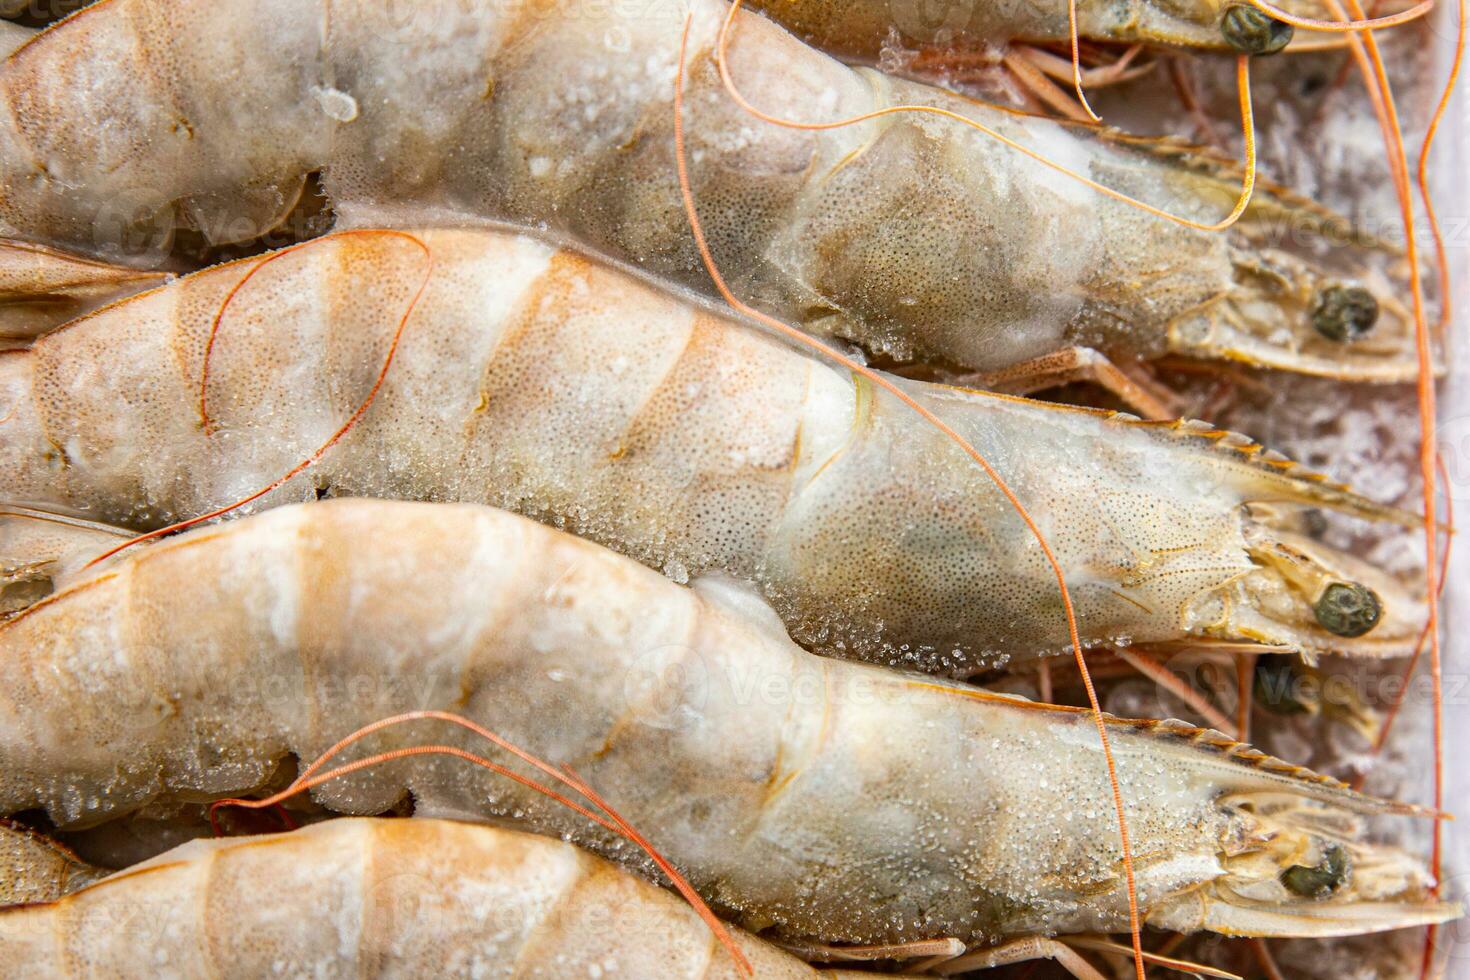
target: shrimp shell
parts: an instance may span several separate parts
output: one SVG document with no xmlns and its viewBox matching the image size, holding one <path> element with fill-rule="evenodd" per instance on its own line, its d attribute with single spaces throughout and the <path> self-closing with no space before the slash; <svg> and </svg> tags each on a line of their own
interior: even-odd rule
<svg viewBox="0 0 1470 980">
<path fill-rule="evenodd" d="M 963 940 L 1126 929 L 1128 910 L 1112 794 L 1091 714 L 811 654 L 794 645 L 759 599 L 726 581 L 685 588 L 606 549 L 499 510 L 464 505 L 338 500 L 282 508 L 163 542 L 71 585 L 0 627 L 0 814 L 41 807 L 65 829 L 115 818 L 135 809 L 239 795 L 276 784 L 286 758 L 312 759 L 358 727 L 409 710 L 455 710 L 550 762 L 569 764 L 650 838 L 715 908 L 753 928 L 826 943 L 901 943 L 946 936 Z M 1131 833 L 1139 893 L 1147 920 L 1163 928 L 1268 935 L 1326 935 L 1410 926 L 1455 914 L 1425 895 L 1426 873 L 1417 858 L 1363 840 L 1358 815 L 1398 810 L 1213 733 L 1176 722 L 1108 721 Z M 651 874 L 645 856 L 544 796 L 458 760 L 413 758 L 329 782 L 313 790 L 315 801 L 339 813 L 382 814 L 409 797 L 418 815 L 510 820 L 574 840 Z M 1353 876 L 1327 900 L 1295 898 L 1278 879 L 1288 866 L 1314 866 L 1331 847 L 1350 858 Z M 490 749 L 457 727 L 421 722 L 372 735 L 363 752 L 427 743 Z"/>
<path fill-rule="evenodd" d="M 471 976 L 479 977 L 734 978 L 743 975 L 695 912 L 677 898 L 565 843 L 496 828 L 433 820 L 338 819 L 285 834 L 191 842 L 53 904 L 0 911 L 0 977 L 135 977 L 158 978 L 300 976 L 323 978 Z M 732 936 L 760 978 L 873 977 L 816 969 L 749 934 L 735 931 Z"/>
<path fill-rule="evenodd" d="M 289 251 L 211 269 L 110 307 L 0 358 L 0 495 L 146 530 L 213 511 L 269 484 L 323 444 L 363 400 L 384 362 L 395 325 L 408 315 L 400 346 L 370 410 L 322 460 L 262 502 L 266 505 L 332 495 L 493 503 L 566 527 L 683 579 L 717 569 L 756 583 L 800 641 L 843 655 L 958 672 L 1068 646 L 1057 583 L 1028 528 L 974 461 L 920 417 L 873 386 L 732 320 L 543 241 L 484 231 L 346 233 Z M 1282 515 L 1305 504 L 1411 525 L 1418 519 L 1374 504 L 1302 471 L 1247 440 L 1192 423 L 1146 424 L 1118 416 L 915 382 L 899 382 L 985 454 L 1033 514 L 1063 563 L 1087 643 L 1209 637 L 1375 656 L 1407 654 L 1419 634 L 1421 606 L 1406 585 L 1359 560 L 1287 530 Z M 1317 622 L 1319 596 L 1333 583 L 1375 593 L 1383 616 L 1365 636 L 1336 635 Z M 200 425 L 202 360 L 216 316 L 222 317 L 205 392 L 214 432 Z"/>
<path fill-rule="evenodd" d="M 118 529 L 60 514 L 0 505 L 0 618 L 18 612 L 54 591 L 56 583 L 79 572 L 88 562 L 128 539 L 129 535 Z"/>
<path fill-rule="evenodd" d="M 454 0 L 406 5 L 367 0 L 148 0 L 103 0 L 21 49 L 0 71 L 0 232 L 146 265 L 167 252 L 176 229 L 192 229 L 218 244 L 261 237 L 286 219 L 315 171 L 345 227 L 410 226 L 499 219 L 557 231 L 600 253 L 700 290 L 711 289 L 685 221 L 673 156 L 673 80 L 685 10 L 694 12 L 687 114 L 693 186 L 718 264 L 740 294 L 767 312 L 819 335 L 845 338 L 886 359 L 991 372 L 1078 345 L 1128 359 L 1172 353 L 1237 360 L 1355 380 L 1406 381 L 1418 376 L 1410 319 L 1389 289 L 1360 281 L 1375 257 L 1345 243 L 1325 263 L 1287 253 L 1272 242 L 1340 237 L 1339 219 L 1298 198 L 1259 187 L 1247 223 L 1220 235 L 1179 226 L 1102 195 L 950 119 L 905 113 L 830 132 L 799 132 L 753 119 L 723 92 L 712 54 L 726 5 L 718 0 L 637 4 L 584 0 Z M 1122 137 L 978 104 L 951 92 L 839 64 L 757 14 L 744 11 L 733 32 L 729 67 L 767 112 L 806 121 L 835 120 L 902 104 L 932 105 L 979 122 L 1081 173 L 1181 216 L 1211 222 L 1231 208 L 1239 177 L 1189 148 Z M 1376 326 L 1359 339 L 1331 339 L 1313 325 L 1371 305 Z"/>
<path fill-rule="evenodd" d="M 944 46 L 979 48 L 1013 41 L 1066 42 L 1072 37 L 1067 3 L 1044 0 L 746 0 L 749 6 L 758 8 L 815 46 L 852 57 L 876 60 L 887 46 L 898 50 Z M 1225 12 L 1239 4 L 1208 0 L 1078 0 L 1075 6 L 1079 38 L 1123 44 L 1166 45 L 1211 52 L 1239 52 L 1225 23 Z M 1287 10 L 1300 16 L 1327 18 L 1330 13 L 1320 3 L 1286 4 Z"/>
<path fill-rule="evenodd" d="M 0 820 L 0 907 L 53 901 L 107 876 L 110 872 L 87 864 L 65 847 L 32 829 L 9 820 Z"/>
<path fill-rule="evenodd" d="M 47 248 L 11 241 L 0 241 L 0 342 L 30 339 L 58 325 L 112 301 L 161 284 L 168 278 L 168 274 L 110 265 Z"/>
</svg>

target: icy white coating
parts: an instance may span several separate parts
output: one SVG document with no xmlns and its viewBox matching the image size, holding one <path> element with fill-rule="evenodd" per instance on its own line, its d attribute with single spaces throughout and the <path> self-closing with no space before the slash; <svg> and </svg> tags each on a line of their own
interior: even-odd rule
<svg viewBox="0 0 1470 980">
<path fill-rule="evenodd" d="M 738 292 L 766 310 L 818 333 L 849 338 L 876 355 L 988 370 L 1078 344 L 1132 357 L 1172 352 L 1243 360 L 1332 376 L 1385 380 L 1413 377 L 1408 320 L 1385 293 L 1377 327 L 1350 345 L 1323 339 L 1310 324 L 1321 290 L 1356 277 L 1362 250 L 1342 244 L 1334 272 L 1271 247 L 1258 233 L 1284 227 L 1313 242 L 1325 217 L 1306 202 L 1259 187 L 1248 222 L 1222 235 L 1186 229 L 1105 197 L 952 120 L 908 113 L 825 133 L 797 131 L 756 120 L 727 97 L 713 65 L 713 47 L 726 6 L 719 0 L 613 3 L 602 0 L 452 0 L 386 5 L 377 0 L 103 0 L 25 47 L 0 72 L 0 232 L 140 263 L 166 251 L 175 229 L 196 229 L 214 243 L 254 239 L 281 224 L 314 171 L 344 223 L 402 225 L 499 219 L 558 230 L 597 251 L 699 289 L 711 289 L 685 222 L 673 158 L 673 85 L 684 12 L 694 10 L 687 113 L 693 186 L 718 262 Z M 983 123 L 1089 176 L 1185 217 L 1214 219 L 1229 210 L 1239 179 L 1193 153 L 988 107 L 949 92 L 842 65 L 749 11 L 734 30 L 730 71 L 765 111 L 804 121 L 828 121 L 901 104 L 935 105 Z"/>
<path fill-rule="evenodd" d="M 370 977 L 567 978 L 710 980 L 741 977 L 730 954 L 682 900 L 568 844 L 508 830 L 437 820 L 340 819 L 285 834 L 191 842 L 51 905 L 0 911 L 0 978 L 113 976 L 189 980 L 196 978 L 312 977 L 323 980 Z M 758 977 L 782 980 L 851 977 L 849 973 L 818 970 L 738 929 L 730 933 Z"/>
<path fill-rule="evenodd" d="M 493 503 L 573 530 L 682 579 L 718 570 L 756 584 L 799 640 L 853 656 L 960 671 L 1012 655 L 1065 650 L 1067 637 L 1056 580 L 1033 535 L 984 472 L 940 432 L 886 393 L 753 330 L 573 253 L 499 231 L 348 232 L 289 251 L 207 270 L 74 322 L 23 351 L 0 354 L 0 498 L 78 510 L 93 518 L 145 529 L 208 513 L 263 488 L 321 447 L 367 397 L 397 325 L 411 309 L 397 354 L 367 415 L 321 459 L 262 505 L 335 495 Z M 1403 651 L 1417 638 L 1419 605 L 1400 583 L 1370 566 L 1288 530 L 1299 503 L 1392 520 L 1396 515 L 1297 470 L 1246 441 L 1191 424 L 1154 425 L 1098 413 L 914 382 L 907 389 L 971 440 L 1020 495 L 1066 569 L 1086 642 L 1210 636 L 1381 656 Z M 1329 582 L 1360 582 L 1380 595 L 1384 619 L 1358 640 L 1335 636 L 1316 623 L 1312 605 Z M 210 430 L 199 412 L 204 350 L 219 320 L 205 391 Z"/>
<path fill-rule="evenodd" d="M 728 583 L 694 591 L 588 542 L 498 510 L 465 505 L 339 500 L 283 508 L 168 541 L 68 587 L 0 627 L 0 813 L 40 807 L 62 826 L 86 826 L 150 805 L 239 794 L 269 785 L 288 756 L 310 761 L 357 727 L 406 710 L 458 711 L 549 762 L 570 764 L 671 859 L 708 900 L 754 927 L 830 942 L 897 942 L 953 935 L 967 940 L 1040 932 L 1114 931 L 1128 921 L 1114 806 L 1091 714 L 811 654 L 794 645 L 759 602 Z M 1139 892 L 1150 920 L 1171 929 L 1316 936 L 1403 926 L 1452 913 L 1425 898 L 1418 859 L 1363 842 L 1353 814 L 1386 807 L 1213 733 L 1175 723 L 1110 721 L 1137 864 Z M 642 854 L 552 801 L 456 759 L 417 758 L 324 784 L 314 798 L 339 813 L 380 814 L 409 796 L 418 815 L 508 819 L 571 838 L 647 871 Z M 1350 852 L 1354 877 L 1328 901 L 1296 899 L 1276 880 L 1283 867 L 1314 864 L 1334 840 Z M 376 735 L 353 751 L 365 754 L 409 744 L 447 744 L 494 753 L 474 735 L 442 723 L 422 722 Z"/>
</svg>

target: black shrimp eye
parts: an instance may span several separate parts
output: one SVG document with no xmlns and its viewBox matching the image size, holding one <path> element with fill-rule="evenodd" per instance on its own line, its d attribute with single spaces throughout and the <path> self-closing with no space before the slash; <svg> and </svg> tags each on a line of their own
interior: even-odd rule
<svg viewBox="0 0 1470 980">
<path fill-rule="evenodd" d="M 1314 607 L 1315 618 L 1326 629 L 1336 635 L 1351 638 L 1362 636 L 1374 628 L 1380 620 L 1382 613 L 1382 605 L 1380 599 L 1370 588 L 1354 583 L 1333 583 L 1326 588 Z"/>
<path fill-rule="evenodd" d="M 1267 55 L 1280 52 L 1291 40 L 1295 31 L 1291 25 L 1275 19 L 1259 9 L 1248 4 L 1236 4 L 1227 8 L 1221 23 L 1221 33 L 1227 43 L 1239 52 L 1252 55 Z"/>
<path fill-rule="evenodd" d="M 1380 310 L 1378 302 L 1369 291 L 1360 287 L 1332 286 L 1322 289 L 1317 298 L 1312 313 L 1312 323 L 1317 332 L 1328 339 L 1338 342 L 1347 342 L 1363 336 L 1376 324 Z"/>
<path fill-rule="evenodd" d="M 1305 898 L 1324 898 L 1340 889 L 1350 878 L 1350 866 L 1346 849 L 1335 843 L 1326 847 L 1318 864 L 1314 866 L 1293 865 L 1280 874 L 1280 881 L 1292 893 Z"/>
</svg>

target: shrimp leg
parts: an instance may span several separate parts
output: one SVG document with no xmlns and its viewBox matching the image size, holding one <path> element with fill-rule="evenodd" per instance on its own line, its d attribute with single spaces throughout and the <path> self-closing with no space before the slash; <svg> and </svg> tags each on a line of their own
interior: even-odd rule
<svg viewBox="0 0 1470 980">
<path fill-rule="evenodd" d="M 1158 383 L 1126 372 L 1105 355 L 1091 348 L 1069 347 L 1005 369 L 961 380 L 993 391 L 1022 395 L 1073 382 L 1088 382 L 1096 385 L 1123 401 L 1130 409 L 1146 419 L 1164 420 L 1178 417 L 1176 399 Z"/>
</svg>

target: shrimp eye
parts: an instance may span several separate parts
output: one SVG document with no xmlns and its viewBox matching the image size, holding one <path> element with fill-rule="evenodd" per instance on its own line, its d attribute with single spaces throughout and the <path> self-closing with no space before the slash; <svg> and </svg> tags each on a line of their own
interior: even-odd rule
<svg viewBox="0 0 1470 980">
<path fill-rule="evenodd" d="M 1350 878 L 1350 866 L 1346 851 L 1340 844 L 1331 844 L 1324 849 L 1322 859 L 1314 866 L 1293 865 L 1280 873 L 1280 881 L 1292 893 L 1305 898 L 1324 898 L 1341 888 Z"/>
<path fill-rule="evenodd" d="M 1379 303 L 1369 291 L 1360 287 L 1331 286 L 1322 290 L 1318 296 L 1312 314 L 1312 323 L 1318 333 L 1330 340 L 1341 342 L 1354 340 L 1366 334 L 1376 323 L 1379 313 Z"/>
<path fill-rule="evenodd" d="M 1361 637 L 1375 627 L 1381 618 L 1382 606 L 1380 599 L 1371 589 L 1355 583 L 1333 583 L 1327 587 L 1314 606 L 1315 619 L 1326 629 L 1336 635 L 1349 638 Z"/>
<path fill-rule="evenodd" d="M 1248 4 L 1234 4 L 1227 9 L 1221 24 L 1221 32 L 1226 42 L 1237 51 L 1252 55 L 1269 55 L 1280 51 L 1291 41 L 1294 31 L 1291 25 L 1275 19 L 1259 9 Z"/>
</svg>

